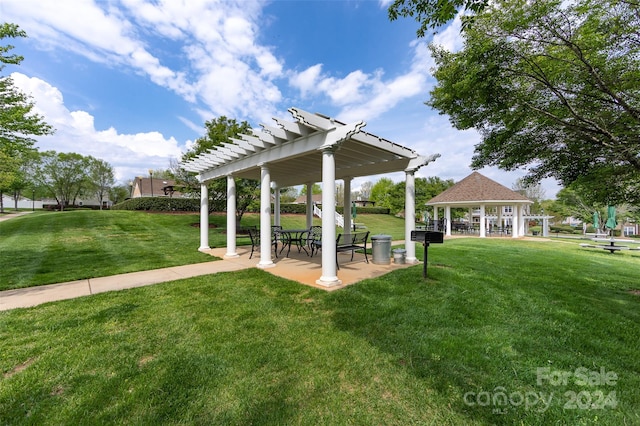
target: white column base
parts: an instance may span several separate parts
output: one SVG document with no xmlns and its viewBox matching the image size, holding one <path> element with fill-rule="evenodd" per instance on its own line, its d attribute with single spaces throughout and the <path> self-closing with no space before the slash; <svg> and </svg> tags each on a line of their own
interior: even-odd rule
<svg viewBox="0 0 640 426">
<path fill-rule="evenodd" d="M 409 257 L 405 258 L 405 263 L 408 264 L 415 264 L 420 263 L 418 259 L 415 257 Z"/>
<path fill-rule="evenodd" d="M 261 262 L 256 265 L 258 268 L 262 269 L 266 269 L 271 268 L 276 266 L 276 264 L 271 261 L 267 262 Z"/>
<path fill-rule="evenodd" d="M 320 277 L 320 279 L 316 280 L 316 284 L 320 285 L 324 287 L 332 287 L 337 286 L 342 284 L 342 282 L 337 276 L 335 277 Z"/>
<path fill-rule="evenodd" d="M 198 251 L 203 252 L 211 250 L 212 249 L 208 246 L 202 246 L 198 248 Z"/>
<path fill-rule="evenodd" d="M 238 258 L 240 257 L 239 254 L 235 253 L 227 253 L 222 257 L 225 259 L 234 258 Z"/>
</svg>

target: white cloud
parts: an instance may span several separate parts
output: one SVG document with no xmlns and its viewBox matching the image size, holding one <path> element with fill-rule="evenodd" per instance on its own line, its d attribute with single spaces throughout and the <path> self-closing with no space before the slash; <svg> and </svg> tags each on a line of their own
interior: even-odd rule
<svg viewBox="0 0 640 426">
<path fill-rule="evenodd" d="M 71 51 L 92 61 L 115 66 L 125 66 L 145 75 L 153 82 L 174 92 L 205 112 L 208 119 L 212 114 L 251 117 L 261 117 L 275 110 L 275 104 L 281 100 L 281 93 L 273 81 L 284 73 L 282 62 L 273 54 L 271 49 L 256 42 L 263 2 L 245 0 L 233 1 L 164 0 L 154 3 L 148 3 L 141 0 L 124 0 L 120 3 L 106 3 L 89 0 L 61 0 L 54 2 L 43 2 L 35 0 L 3 0 L 2 8 L 5 19 L 17 23 L 44 48 Z M 149 39 L 153 37 L 161 37 L 180 41 L 183 46 L 180 51 L 170 53 L 185 58 L 175 64 L 163 63 L 157 52 L 151 51 Z"/>
<path fill-rule="evenodd" d="M 44 117 L 45 121 L 56 129 L 56 134 L 39 138 L 36 146 L 40 151 L 53 150 L 60 152 L 74 152 L 84 155 L 90 155 L 108 162 L 114 167 L 117 179 L 122 180 L 145 173 L 149 169 L 168 168 L 170 158 L 180 158 L 182 151 L 173 137 L 166 138 L 158 132 L 152 132 L 132 134 L 122 134 L 112 127 L 103 131 L 95 128 L 93 116 L 85 111 L 69 111 L 65 105 L 63 97 L 59 90 L 39 78 L 26 76 L 20 73 L 12 73 L 11 76 L 17 88 L 30 95 L 35 103 L 34 111 Z"/>
</svg>

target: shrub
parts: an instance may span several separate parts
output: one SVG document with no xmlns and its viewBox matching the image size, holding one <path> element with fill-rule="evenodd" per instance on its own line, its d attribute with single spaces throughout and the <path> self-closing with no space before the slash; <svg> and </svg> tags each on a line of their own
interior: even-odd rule
<svg viewBox="0 0 640 426">
<path fill-rule="evenodd" d="M 193 198 L 178 198 L 156 197 L 144 197 L 140 198 L 134 198 L 126 200 L 111 207 L 114 210 L 127 210 L 150 211 L 191 211 L 196 212 L 200 210 L 200 200 Z"/>
</svg>

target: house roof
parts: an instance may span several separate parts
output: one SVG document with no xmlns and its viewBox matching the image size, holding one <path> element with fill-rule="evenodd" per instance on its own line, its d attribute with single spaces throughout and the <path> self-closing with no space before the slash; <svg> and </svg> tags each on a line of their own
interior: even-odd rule
<svg viewBox="0 0 640 426">
<path fill-rule="evenodd" d="M 153 196 L 165 196 L 164 188 L 167 187 L 176 185 L 175 180 L 169 179 L 136 177 L 133 183 L 133 192 L 132 196 L 135 198 L 136 196 L 140 197 Z M 174 191 L 172 197 L 178 197 L 183 196 L 179 191 Z"/>
<path fill-rule="evenodd" d="M 299 204 L 306 204 L 307 200 L 307 195 L 305 194 L 300 196 L 299 196 L 295 199 L 294 203 Z M 312 202 L 321 204 L 322 202 L 322 194 L 312 194 Z"/>
<path fill-rule="evenodd" d="M 297 108 L 290 108 L 294 121 L 275 118 L 276 126 L 261 125 L 261 131 L 252 130 L 247 134 L 238 135 L 238 139 L 231 138 L 230 141 L 181 164 L 184 169 L 198 174 L 198 178 L 202 183 L 226 176 L 261 180 L 261 165 L 268 165 L 271 181 L 276 182 L 279 187 L 283 187 L 322 181 L 323 152 L 328 149 L 332 149 L 335 163 L 335 179 L 352 178 L 408 170 L 416 170 L 439 157 L 439 153 L 429 156 L 422 156 L 413 150 L 362 130 L 366 124 L 362 121 L 346 124 L 321 114 L 313 114 Z"/>
<path fill-rule="evenodd" d="M 477 172 L 472 173 L 454 185 L 428 201 L 425 205 L 467 205 L 490 204 L 525 204 L 532 203 L 532 201 L 520 194 L 488 178 Z"/>
</svg>

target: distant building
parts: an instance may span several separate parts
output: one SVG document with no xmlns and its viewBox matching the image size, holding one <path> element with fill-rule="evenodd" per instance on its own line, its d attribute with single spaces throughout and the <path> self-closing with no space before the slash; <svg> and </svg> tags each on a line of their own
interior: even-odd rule
<svg viewBox="0 0 640 426">
<path fill-rule="evenodd" d="M 322 194 L 312 194 L 312 203 L 315 204 L 322 204 Z M 305 194 L 296 198 L 293 204 L 306 204 L 307 200 L 307 195 Z"/>
<path fill-rule="evenodd" d="M 365 207 L 369 206 L 371 207 L 375 207 L 375 201 L 367 200 L 352 200 L 358 208 L 359 207 Z"/>
<path fill-rule="evenodd" d="M 175 190 L 176 183 L 175 180 L 169 179 L 137 177 L 131 182 L 131 191 L 130 198 L 151 197 L 163 197 L 182 198 L 184 197 L 183 193 Z"/>
</svg>

